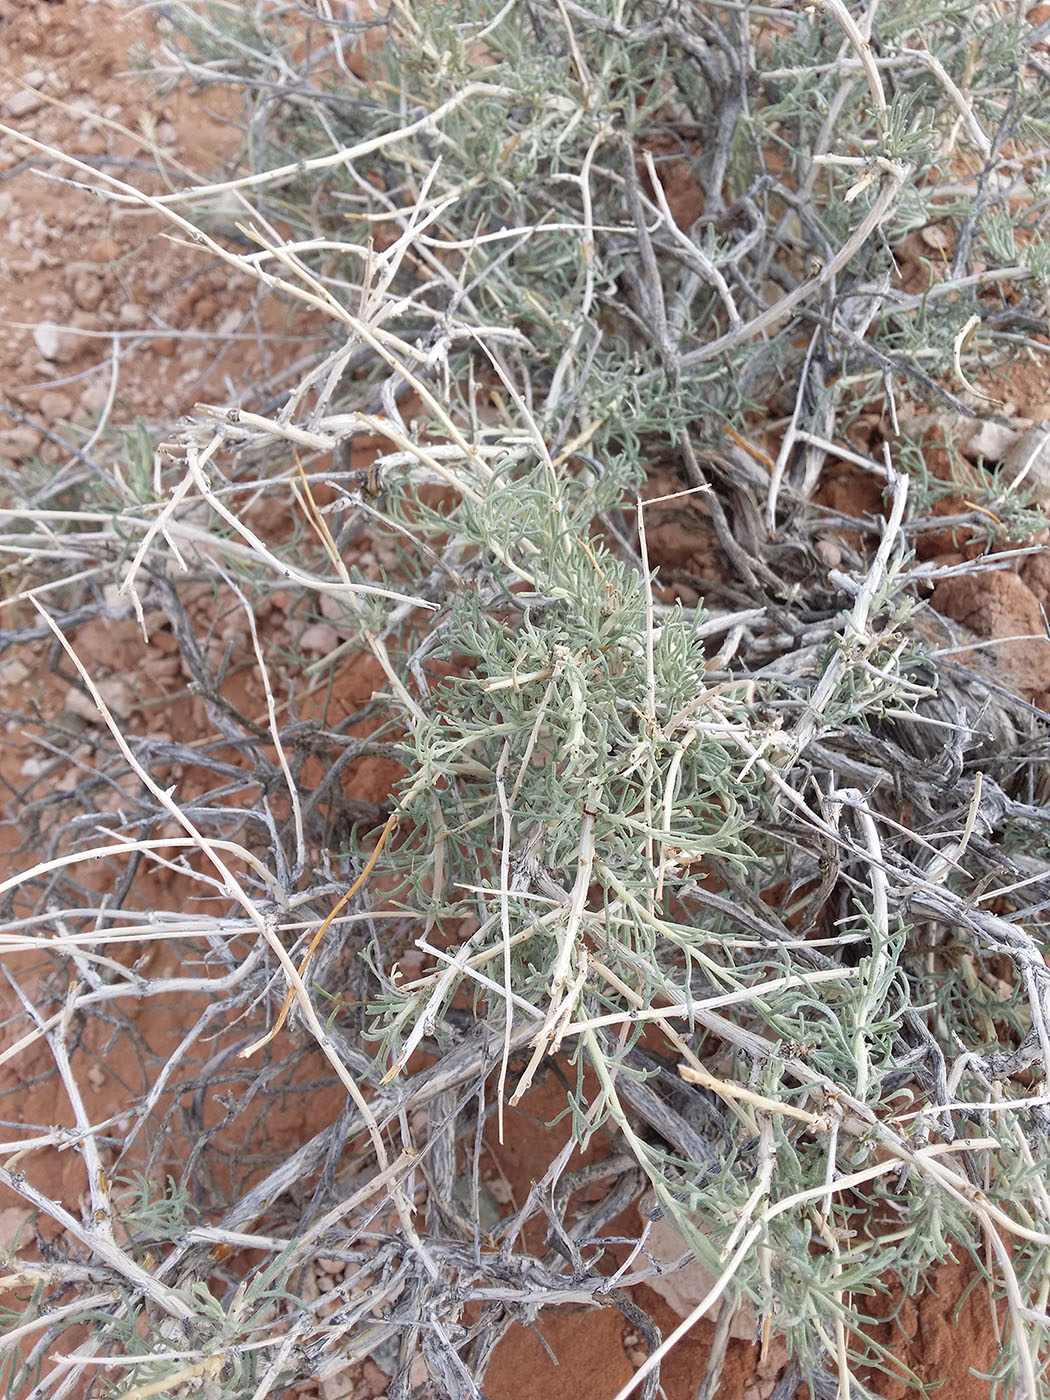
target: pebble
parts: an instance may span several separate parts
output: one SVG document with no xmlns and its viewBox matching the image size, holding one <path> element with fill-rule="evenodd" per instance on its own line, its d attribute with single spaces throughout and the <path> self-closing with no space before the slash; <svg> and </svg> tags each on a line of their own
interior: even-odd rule
<svg viewBox="0 0 1050 1400">
<path fill-rule="evenodd" d="M 827 539 L 820 539 L 815 544 L 814 551 L 825 566 L 830 569 L 836 569 L 840 567 L 842 562 L 842 553 L 838 545 Z"/>
<path fill-rule="evenodd" d="M 86 270 L 77 274 L 73 283 L 72 292 L 75 303 L 81 309 L 87 311 L 94 311 L 99 305 L 102 299 L 104 288 L 103 277 L 98 273 Z"/>
<path fill-rule="evenodd" d="M 966 443 L 968 453 L 975 457 L 980 457 L 988 461 L 1002 461 L 1007 453 L 1020 439 L 1021 433 L 1015 429 L 989 420 L 984 420 Z"/>
<path fill-rule="evenodd" d="M 305 628 L 299 639 L 299 648 L 305 653 L 313 653 L 321 655 L 327 655 L 339 645 L 339 637 L 335 629 L 326 623 L 316 623 Z"/>
<path fill-rule="evenodd" d="M 84 134 L 78 137 L 76 153 L 81 156 L 98 156 L 106 153 L 109 145 L 107 136 L 102 132 L 92 128 Z"/>
<path fill-rule="evenodd" d="M 23 460 L 34 454 L 43 440 L 43 435 L 36 429 L 26 426 L 17 426 L 0 432 L 0 460 L 13 463 Z"/>
<path fill-rule="evenodd" d="M 62 363 L 72 360 L 78 352 L 77 338 L 61 327 L 50 321 L 42 321 L 36 327 L 33 333 L 36 346 L 43 358 L 48 361 Z"/>
<path fill-rule="evenodd" d="M 130 714 L 134 704 L 134 700 L 126 681 L 116 677 L 94 681 L 103 702 L 114 715 L 124 719 Z M 104 722 L 102 715 L 89 695 L 70 685 L 65 698 L 65 712 L 81 716 L 91 724 L 102 726 Z"/>
<path fill-rule="evenodd" d="M 1036 493 L 1038 499 L 1045 502 L 1050 496 L 1050 423 L 1040 422 L 1028 429 L 1010 448 L 1003 458 L 1003 474 L 1007 480 Z"/>
<path fill-rule="evenodd" d="M 929 248 L 936 251 L 943 251 L 948 248 L 951 241 L 951 233 L 941 224 L 933 224 L 922 228 L 919 232 L 922 242 Z"/>
<path fill-rule="evenodd" d="M 44 106 L 44 99 L 40 94 L 29 89 L 21 89 L 5 102 L 4 109 L 7 116 L 14 119 L 24 118 Z"/>
<path fill-rule="evenodd" d="M 87 385 L 80 396 L 79 403 L 81 409 L 85 414 L 92 415 L 100 413 L 108 399 L 109 387 L 106 381 L 99 379 Z"/>
<path fill-rule="evenodd" d="M 0 662 L 0 684 L 7 685 L 14 685 L 21 684 L 30 674 L 28 667 L 15 657 L 10 657 Z"/>
<path fill-rule="evenodd" d="M 42 394 L 40 400 L 40 412 L 45 421 L 52 423 L 62 420 L 69 420 L 74 412 L 75 404 L 71 396 L 59 390 L 49 390 Z"/>
<path fill-rule="evenodd" d="M 109 329 L 98 315 L 77 309 L 69 318 L 70 327 L 83 331 L 96 332 Z"/>
<path fill-rule="evenodd" d="M 115 260 L 120 254 L 120 246 L 111 238 L 102 238 L 92 243 L 87 250 L 86 257 L 89 261 L 100 263 L 109 263 Z"/>
<path fill-rule="evenodd" d="M 336 1371 L 323 1378 L 319 1386 L 319 1393 L 322 1400 L 348 1400 L 353 1395 L 356 1383 L 356 1378 L 349 1366 L 342 1370 Z"/>
</svg>

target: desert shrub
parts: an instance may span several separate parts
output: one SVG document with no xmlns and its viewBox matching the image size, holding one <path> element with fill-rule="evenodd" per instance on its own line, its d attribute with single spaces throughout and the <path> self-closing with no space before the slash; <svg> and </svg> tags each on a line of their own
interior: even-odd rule
<svg viewBox="0 0 1050 1400">
<path fill-rule="evenodd" d="M 58 1397 L 84 1382 L 130 1398 L 202 1383 L 210 1395 L 259 1397 L 372 1355 L 392 1377 L 390 1395 L 480 1396 L 491 1353 L 511 1323 L 553 1303 L 606 1303 L 640 1326 L 651 1354 L 635 1383 L 652 1397 L 667 1346 L 630 1293 L 656 1270 L 642 1247 L 617 1268 L 615 1220 L 646 1191 L 716 1280 L 694 1312 L 723 1319 L 700 1394 L 716 1391 L 730 1322 L 749 1306 L 765 1341 L 780 1333 L 792 1361 L 776 1393 L 872 1395 L 873 1372 L 900 1370 L 868 1326 L 872 1294 L 918 1290 L 954 1247 L 972 1253 L 1009 1311 L 994 1387 L 1003 1394 L 1045 1395 L 1047 1045 L 1045 718 L 987 672 L 940 655 L 923 598 L 939 567 L 915 554 L 949 481 L 927 469 L 928 423 L 995 417 L 991 398 L 1016 355 L 1045 353 L 1044 66 L 1023 11 L 885 0 L 873 20 L 845 8 L 450 0 L 349 19 L 284 5 L 167 7 L 151 81 L 235 84 L 245 94 L 245 158 L 229 175 L 140 202 L 286 306 L 303 344 L 251 394 L 114 446 L 102 470 L 66 473 L 60 500 L 44 481 L 11 483 L 5 542 L 29 571 L 6 645 L 39 644 L 98 710 L 87 763 L 81 729 L 41 721 L 40 739 L 73 776 L 57 791 L 31 785 L 11 807 L 33 857 L 5 886 L 8 947 L 42 959 L 24 1014 L 53 1058 L 77 1128 L 27 1141 L 1 1179 L 68 1232 L 66 1258 L 11 1264 L 27 1301 L 7 1340 L 9 1392 Z M 125 608 L 176 642 L 200 733 L 150 732 L 77 657 L 76 628 Z M 559 1084 L 572 1139 L 509 1215 L 490 1209 L 485 1153 L 516 1126 L 511 1110 L 541 1079 Z M 951 524 L 967 538 L 1016 543 L 1043 524 L 1036 502 L 1001 475 L 981 470 Z M 137 1048 L 121 1130 L 92 1123 L 76 1088 L 89 1056 L 122 1040 Z M 89 1168 L 83 1220 L 33 1186 L 32 1151 L 71 1141 Z M 675 572 L 659 556 L 660 507 L 710 531 L 706 563 Z M 843 460 L 865 474 L 879 509 L 847 517 L 824 502 L 820 487 Z M 142 998 L 184 999 L 186 1024 L 175 1048 L 152 1044 L 132 1015 Z M 273 1118 L 294 1097 L 313 1107 L 305 1142 L 278 1142 Z M 182 966 L 127 965 L 106 948 L 157 939 Z M 91 1320 L 94 1336 L 64 1363 L 44 1366 L 65 1328 Z M 324 1295 L 307 1284 L 321 1259 L 339 1265 Z M 361 793 L 367 763 L 387 787 Z M 923 285 L 900 289 L 905 257 Z M 132 193 L 104 175 L 101 195 Z"/>
</svg>

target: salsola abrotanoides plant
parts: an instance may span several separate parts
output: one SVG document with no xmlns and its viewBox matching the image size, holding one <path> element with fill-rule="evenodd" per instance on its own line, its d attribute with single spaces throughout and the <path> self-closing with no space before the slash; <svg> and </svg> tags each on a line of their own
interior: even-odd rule
<svg viewBox="0 0 1050 1400">
<path fill-rule="evenodd" d="M 9 481 L 4 546 L 24 570 L 7 645 L 41 646 L 98 709 L 89 756 L 76 725 L 42 724 L 34 739 L 72 780 L 28 785 L 11 808 L 33 857 L 6 885 L 6 946 L 43 968 L 22 991 L 18 1054 L 45 1044 L 76 1127 L 18 1139 L 2 1180 L 68 1232 L 65 1255 L 11 1266 L 29 1298 L 7 1339 L 9 1393 L 59 1397 L 87 1384 L 131 1398 L 202 1383 L 212 1395 L 261 1397 L 371 1354 L 392 1376 L 389 1394 L 482 1395 L 487 1361 L 510 1323 L 557 1302 L 620 1307 L 651 1350 L 629 1389 L 656 1395 L 661 1357 L 698 1315 L 722 1319 L 700 1394 L 716 1391 L 730 1321 L 749 1305 L 763 1341 L 782 1333 L 792 1359 L 777 1394 L 864 1395 L 872 1368 L 895 1366 L 865 1327 L 869 1295 L 890 1285 L 914 1292 L 954 1243 L 982 1258 L 1008 1304 L 998 1382 L 1003 1394 L 1045 1395 L 1047 1053 L 1045 729 L 1043 717 L 984 672 L 938 656 L 922 593 L 938 569 L 914 558 L 940 485 L 925 469 L 915 405 L 985 415 L 972 391 L 1020 353 L 1045 346 L 1045 65 L 1022 12 L 897 0 L 874 9 L 642 3 L 400 4 L 357 17 L 268 5 L 168 8 L 159 79 L 241 86 L 247 99 L 245 167 L 196 187 L 153 196 L 67 160 L 104 197 L 137 204 L 287 305 L 302 348 L 250 391 L 163 431 L 132 477 L 125 447 L 74 461 L 56 482 Z M 209 728 L 190 740 L 130 723 L 76 656 L 76 628 L 127 607 L 174 639 Z M 616 1256 L 611 1223 L 645 1191 L 713 1274 L 711 1292 L 662 1340 L 631 1293 L 654 1270 L 644 1246 Z M 530 1085 L 555 1075 L 572 1137 L 509 1215 L 486 1211 L 485 1159 Z M 696 608 L 668 603 L 649 525 L 661 507 L 704 518 L 712 545 Z M 92 1122 L 79 1087 L 89 1050 L 125 1037 L 137 1061 L 111 1122 Z M 1040 518 L 1012 484 L 987 473 L 956 527 L 1020 539 Z M 33 1184 L 33 1151 L 58 1143 L 84 1157 L 90 1190 L 82 1219 Z M 894 250 L 910 231 L 948 224 L 952 247 L 920 294 L 896 286 Z M 878 484 L 882 512 L 844 520 L 820 502 L 821 479 L 844 459 Z M 161 1054 L 131 1013 L 149 997 L 186 999 L 185 1035 Z M 286 1151 L 271 1143 L 268 1112 L 294 1094 L 318 1105 L 309 1137 Z M 368 676 L 367 697 L 348 714 L 323 703 L 351 670 Z M 354 781 L 376 759 L 392 765 L 386 800 L 362 801 Z M 117 959 L 116 944 L 178 948 L 181 968 Z M 323 617 L 339 644 L 308 662 L 293 642 Z M 887 423 L 876 452 L 846 434 L 873 407 Z M 305 1280 L 319 1258 L 342 1266 L 336 1289 L 312 1296 Z M 92 1340 L 48 1365 L 66 1328 L 88 1319 Z M 140 880 L 159 868 L 178 878 L 165 908 Z M 273 648 L 264 620 L 278 597 L 292 640 Z M 256 711 L 230 689 L 238 667 L 259 680 Z M 569 1159 L 599 1135 L 608 1149 L 583 1168 Z M 278 503 L 281 525 L 266 535 L 259 506 Z M 834 567 L 814 546 L 840 532 Z M 641 503 L 645 476 L 673 485 Z"/>
</svg>

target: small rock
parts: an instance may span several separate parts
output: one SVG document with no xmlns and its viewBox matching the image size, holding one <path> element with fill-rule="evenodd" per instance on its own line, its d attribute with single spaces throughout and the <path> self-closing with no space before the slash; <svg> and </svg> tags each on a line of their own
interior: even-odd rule
<svg viewBox="0 0 1050 1400">
<path fill-rule="evenodd" d="M 1038 586 L 1038 573 L 1026 571 L 1026 581 L 1006 568 L 999 570 L 948 577 L 938 582 L 930 601 L 935 610 L 951 618 L 979 637 L 998 640 L 994 646 L 974 655 L 978 662 L 994 659 L 1026 699 L 1040 695 L 1050 689 L 1050 640 L 1046 638 L 1042 607 L 1032 585 Z M 1033 563 L 1041 557 L 1032 556 Z"/>
<path fill-rule="evenodd" d="M 321 1400 L 348 1400 L 353 1394 L 357 1379 L 348 1367 L 342 1370 L 337 1371 L 327 1376 L 320 1382 L 319 1391 Z"/>
<path fill-rule="evenodd" d="M 42 394 L 40 400 L 40 413 L 47 422 L 51 423 L 63 420 L 69 420 L 74 410 L 74 400 L 67 394 L 58 390 L 49 390 Z"/>
<path fill-rule="evenodd" d="M 660 1295 L 680 1317 L 687 1317 L 715 1284 L 716 1278 L 694 1256 L 680 1268 L 646 1279 L 647 1286 Z M 668 1217 L 661 1217 L 651 1222 L 645 1249 L 655 1262 L 667 1266 L 690 1254 L 690 1248 Z M 756 1328 L 755 1314 L 750 1300 L 745 1299 L 734 1313 L 730 1326 L 730 1337 L 750 1342 L 754 1340 Z M 644 1215 L 644 1196 L 638 1210 Z"/>
<path fill-rule="evenodd" d="M 1034 425 L 1015 442 L 1003 458 L 1003 475 L 1014 487 L 1035 492 L 1042 501 L 1050 497 L 1050 422 L 1042 422 Z"/>
<path fill-rule="evenodd" d="M 316 1301 L 320 1295 L 320 1291 L 317 1282 L 316 1272 L 312 1267 L 307 1269 L 300 1285 L 300 1298 L 302 1302 L 309 1303 Z"/>
<path fill-rule="evenodd" d="M 28 668 L 17 657 L 10 657 L 0 662 L 0 684 L 7 686 L 19 684 L 27 678 L 30 673 Z"/>
<path fill-rule="evenodd" d="M 146 309 L 132 303 L 123 303 L 120 308 L 118 318 L 121 325 L 139 329 L 146 324 L 148 318 Z"/>
<path fill-rule="evenodd" d="M 366 1357 L 360 1364 L 359 1369 L 363 1386 L 364 1394 L 373 1397 L 373 1400 L 385 1400 L 385 1394 L 390 1377 L 377 1363 L 372 1357 Z"/>
<path fill-rule="evenodd" d="M 330 621 L 345 623 L 348 611 L 345 602 L 326 591 L 320 595 L 319 604 L 319 612 Z"/>
<path fill-rule="evenodd" d="M 125 681 L 115 677 L 96 681 L 95 685 L 104 703 L 115 716 L 122 719 L 129 715 L 134 705 L 134 700 Z M 65 709 L 67 713 L 80 716 L 91 724 L 102 726 L 104 721 L 91 696 L 70 685 L 65 698 Z"/>
<path fill-rule="evenodd" d="M 13 208 L 13 198 L 11 194 L 7 192 L 0 192 L 0 219 L 4 219 L 9 216 Z"/>
<path fill-rule="evenodd" d="M 126 596 L 121 593 L 120 585 L 113 581 L 104 585 L 102 591 L 103 602 L 107 608 L 119 613 L 123 616 L 130 612 L 133 606 Z"/>
<path fill-rule="evenodd" d="M 825 566 L 830 569 L 838 569 L 842 562 L 842 553 L 840 547 L 832 541 L 827 539 L 819 539 L 814 546 L 815 552 Z"/>
<path fill-rule="evenodd" d="M 103 297 L 104 285 L 103 279 L 100 274 L 85 270 L 76 275 L 73 283 L 72 292 L 75 303 L 82 311 L 94 311 L 99 305 Z"/>
<path fill-rule="evenodd" d="M 79 135 L 77 142 L 77 154 L 85 157 L 105 155 L 109 147 L 109 141 L 103 132 L 90 128 L 86 133 Z"/>
<path fill-rule="evenodd" d="M 79 403 L 81 409 L 88 415 L 99 413 L 106 403 L 109 396 L 109 384 L 100 379 L 87 385 L 80 396 Z"/>
<path fill-rule="evenodd" d="M 112 263 L 120 254 L 120 247 L 112 238 L 104 238 L 94 242 L 87 250 L 86 257 L 89 261 L 102 264 Z"/>
<path fill-rule="evenodd" d="M 936 251 L 944 251 L 950 245 L 951 235 L 948 229 L 942 224 L 933 224 L 920 229 L 920 238 L 927 247 Z"/>
<path fill-rule="evenodd" d="M 309 626 L 304 630 L 299 639 L 299 647 L 303 652 L 320 655 L 326 655 L 335 650 L 339 643 L 339 635 L 333 627 L 326 623 L 316 623 Z"/>
<path fill-rule="evenodd" d="M 43 434 L 36 429 L 28 426 L 20 426 L 0 431 L 0 460 L 10 463 L 18 463 L 35 454 L 43 440 Z"/>
<path fill-rule="evenodd" d="M 78 309 L 69 318 L 69 328 L 94 333 L 110 329 L 102 320 L 98 314 Z"/>
<path fill-rule="evenodd" d="M 38 324 L 34 331 L 34 340 L 38 350 L 46 359 L 51 360 L 57 359 L 59 343 L 59 329 L 53 322 L 45 321 Z"/>
<path fill-rule="evenodd" d="M 990 420 L 984 420 L 966 442 L 966 450 L 970 456 L 983 458 L 988 461 L 1003 461 L 1007 453 L 1022 435 L 1016 430 Z"/>
<path fill-rule="evenodd" d="M 38 93 L 29 89 L 21 89 L 7 100 L 4 106 L 5 114 L 12 119 L 21 119 L 35 112 L 45 105 L 43 97 Z"/>
<path fill-rule="evenodd" d="M 34 330 L 34 340 L 38 350 L 45 360 L 58 363 L 64 363 L 74 359 L 79 350 L 77 338 L 64 328 L 50 321 L 41 321 Z"/>
<path fill-rule="evenodd" d="M 34 1233 L 32 1228 L 33 1214 L 29 1209 L 20 1206 L 6 1208 L 0 1211 L 0 1248 L 7 1252 L 13 1251 L 17 1240 L 24 1244 L 27 1241 L 32 1242 Z"/>
</svg>

